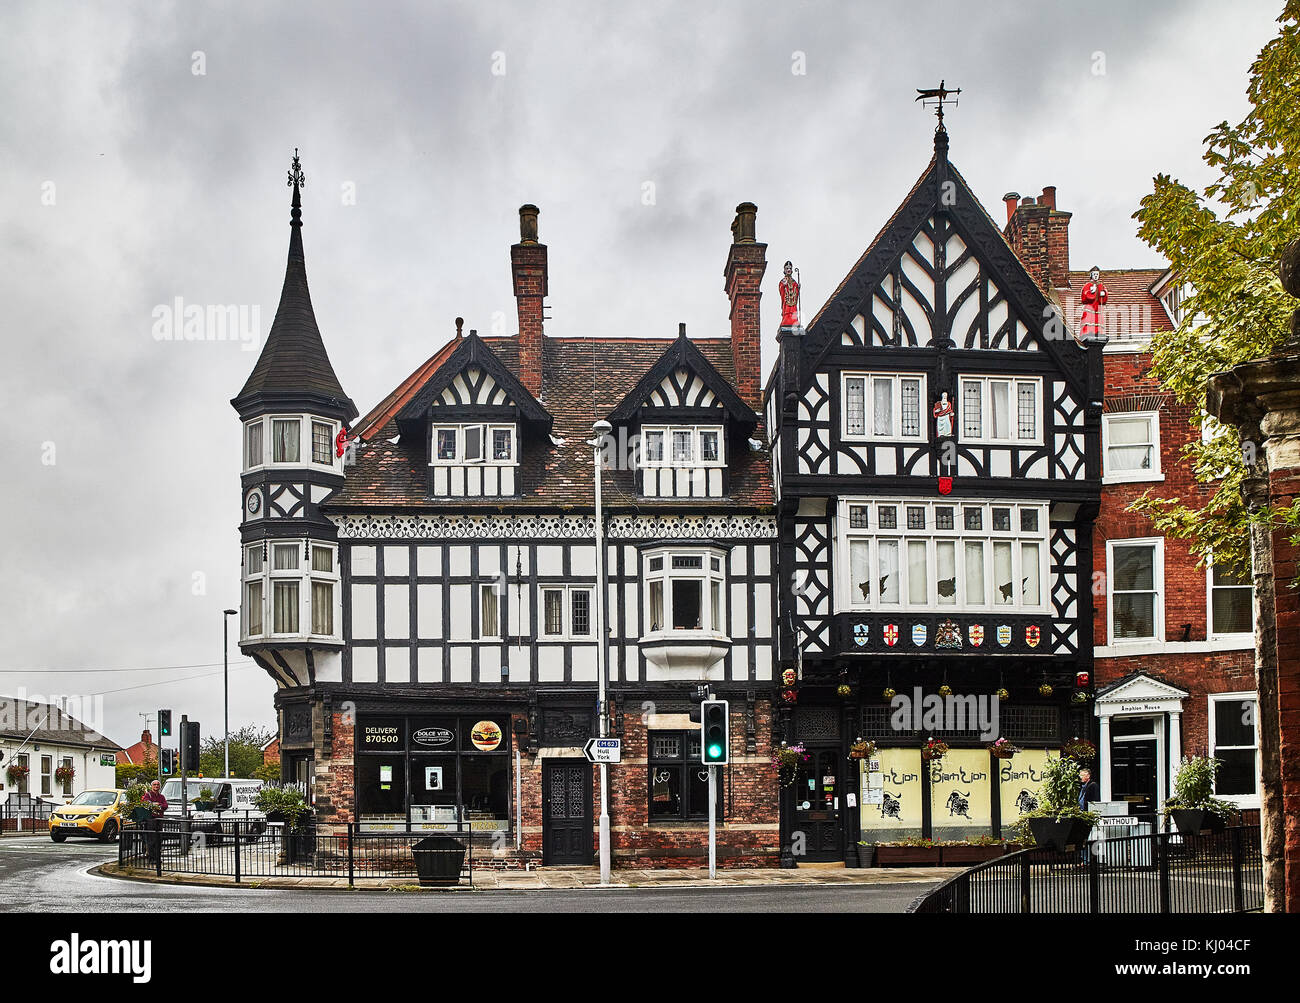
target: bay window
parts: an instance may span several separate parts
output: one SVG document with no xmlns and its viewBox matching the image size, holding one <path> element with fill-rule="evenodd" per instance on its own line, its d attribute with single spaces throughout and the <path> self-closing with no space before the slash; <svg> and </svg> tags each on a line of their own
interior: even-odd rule
<svg viewBox="0 0 1300 1003">
<path fill-rule="evenodd" d="M 311 464 L 332 468 L 337 464 L 334 445 L 338 426 L 335 422 L 309 415 L 274 415 L 245 422 L 244 430 L 244 470 L 265 466 L 284 465 L 302 465 L 307 462 L 303 446 L 304 426 L 309 430 L 306 441 Z"/>
<path fill-rule="evenodd" d="M 1042 612 L 1047 608 L 1043 583 L 1047 567 L 1047 508 L 1045 504 L 984 502 L 978 503 L 843 500 L 839 510 L 841 560 L 840 609 L 1006 609 L 1011 612 Z"/>
<path fill-rule="evenodd" d="M 312 463 L 324 465 L 332 465 L 332 457 L 334 433 L 332 425 L 328 423 L 312 420 Z"/>
<path fill-rule="evenodd" d="M 979 377 L 960 377 L 958 422 L 961 442 L 972 442 L 1041 444 L 1040 416 L 1041 380 L 1037 378 Z"/>
<path fill-rule="evenodd" d="M 300 461 L 299 442 L 301 427 L 301 418 L 272 418 L 271 423 L 272 447 L 272 461 L 276 463 L 296 463 Z"/>
<path fill-rule="evenodd" d="M 263 423 L 260 419 L 245 425 L 245 469 L 250 469 L 263 465 Z"/>
<path fill-rule="evenodd" d="M 725 579 L 721 554 L 712 548 L 651 550 L 646 557 L 647 622 L 650 633 L 683 632 L 726 633 L 724 590 Z"/>
<path fill-rule="evenodd" d="M 436 425 L 432 430 L 431 464 L 513 464 L 515 460 L 516 427 L 512 424 L 474 424 Z"/>
<path fill-rule="evenodd" d="M 898 439 L 924 441 L 926 437 L 921 403 L 925 396 L 925 379 L 923 375 L 870 373 L 846 373 L 843 377 L 843 410 L 842 435 L 846 438 L 875 439 Z"/>
<path fill-rule="evenodd" d="M 271 636 L 314 636 L 334 639 L 338 637 L 339 576 L 336 545 L 311 541 L 269 541 L 244 547 L 242 631 L 246 638 L 267 635 L 266 620 L 269 612 Z"/>
</svg>

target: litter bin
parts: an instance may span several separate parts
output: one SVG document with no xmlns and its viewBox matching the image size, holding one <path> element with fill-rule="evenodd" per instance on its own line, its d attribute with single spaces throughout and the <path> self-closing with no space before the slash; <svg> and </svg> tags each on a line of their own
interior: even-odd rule
<svg viewBox="0 0 1300 1003">
<path fill-rule="evenodd" d="M 456 839 L 446 836 L 429 836 L 411 845 L 420 886 L 445 886 L 458 884 L 467 849 Z"/>
</svg>

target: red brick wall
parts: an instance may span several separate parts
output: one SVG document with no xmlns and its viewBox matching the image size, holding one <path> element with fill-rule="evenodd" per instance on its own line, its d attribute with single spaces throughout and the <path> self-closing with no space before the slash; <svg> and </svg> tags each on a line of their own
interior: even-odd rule
<svg viewBox="0 0 1300 1003">
<path fill-rule="evenodd" d="M 726 290 L 731 303 L 731 341 L 736 374 L 736 388 L 743 401 L 756 410 L 761 410 L 760 382 L 761 282 L 766 268 L 765 243 L 735 243 L 731 247 L 724 273 Z"/>
<path fill-rule="evenodd" d="M 541 393 L 542 378 L 543 301 L 548 292 L 548 266 L 546 245 L 533 243 L 512 245 L 511 254 L 514 293 L 517 299 L 519 332 L 519 377 L 522 384 L 536 397 Z"/>
<path fill-rule="evenodd" d="M 1283 868 L 1285 881 L 1285 911 L 1300 912 L 1300 591 L 1292 586 L 1300 570 L 1300 547 L 1290 541 L 1295 530 L 1279 529 L 1273 535 L 1278 707 L 1282 813 L 1285 820 L 1285 851 Z M 1300 467 L 1269 471 L 1270 503 L 1287 507 L 1300 497 Z"/>
</svg>

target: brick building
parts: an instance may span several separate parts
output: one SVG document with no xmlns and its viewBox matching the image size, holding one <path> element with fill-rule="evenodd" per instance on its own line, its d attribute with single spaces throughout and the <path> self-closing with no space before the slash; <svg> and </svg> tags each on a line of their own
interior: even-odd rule
<svg viewBox="0 0 1300 1003">
<path fill-rule="evenodd" d="M 1249 580 L 1197 564 L 1186 542 L 1163 538 L 1147 519 L 1127 509 L 1144 492 L 1201 505 L 1214 490 L 1196 481 L 1182 448 L 1202 433 L 1200 416 L 1163 389 L 1151 375 L 1150 336 L 1178 325 L 1188 290 L 1166 269 L 1119 269 L 1099 273 L 1108 295 L 1100 314 L 1101 333 L 1105 335 L 1102 434 L 1102 492 L 1093 541 L 1093 632 L 1102 799 L 1129 799 L 1139 814 L 1153 813 L 1167 795 L 1182 755 L 1211 755 L 1223 761 L 1218 794 L 1246 809 L 1258 809 L 1258 742 L 1253 722 L 1255 699 L 1253 615 Z M 1070 332 L 1080 331 L 1085 307 L 1081 297 L 1090 274 L 1070 267 L 1069 213 L 1057 208 L 1055 187 L 1046 187 L 1038 198 L 1007 194 L 1005 236 L 1044 290 L 1057 301 Z"/>
<path fill-rule="evenodd" d="M 281 301 L 258 362 L 234 404 L 243 428 L 241 648 L 276 680 L 281 774 L 308 782 L 322 831 L 353 822 L 368 831 L 409 828 L 493 833 L 497 864 L 592 862 L 601 789 L 581 749 L 606 714 L 610 734 L 623 740 L 622 763 L 608 772 L 613 864 L 687 866 L 703 861 L 708 823 L 707 774 L 700 765 L 698 701 L 702 688 L 731 703 L 731 759 L 719 780 L 719 861 L 726 867 L 776 864 L 778 821 L 770 742 L 776 620 L 774 496 L 758 401 L 758 311 L 765 247 L 754 239 L 755 206 L 740 205 L 723 274 L 732 309 L 730 337 L 667 338 L 547 338 L 542 327 L 549 267 L 534 205 L 520 208 L 520 240 L 509 249 L 519 334 L 485 338 L 462 328 L 359 421 L 326 354 L 307 290 L 296 157 L 290 247 Z M 597 553 L 593 447 L 601 452 L 605 548 Z M 599 644 L 606 608 L 608 698 L 598 707 Z M 607 582 L 608 603 L 596 602 L 600 581 Z"/>
</svg>

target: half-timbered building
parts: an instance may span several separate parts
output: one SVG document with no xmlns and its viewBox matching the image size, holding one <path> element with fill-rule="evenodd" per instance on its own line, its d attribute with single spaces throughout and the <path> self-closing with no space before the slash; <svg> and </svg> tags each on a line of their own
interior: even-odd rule
<svg viewBox="0 0 1300 1003">
<path fill-rule="evenodd" d="M 692 718 L 701 687 L 731 701 L 731 761 L 719 784 L 719 860 L 725 865 L 775 864 L 779 845 L 774 772 L 769 762 L 776 625 L 776 524 L 770 462 L 759 407 L 758 307 L 765 248 L 753 239 L 753 206 L 743 207 L 724 271 L 732 308 L 732 337 L 618 337 L 551 338 L 542 334 L 548 248 L 537 240 L 537 207 L 520 209 L 521 240 L 510 249 L 520 333 L 488 338 L 462 328 L 360 420 L 330 367 L 311 308 L 303 264 L 299 191 L 295 182 L 289 263 L 281 302 L 257 367 L 234 403 L 244 424 L 243 603 L 241 646 L 277 680 L 282 769 L 310 782 L 318 825 L 497 832 L 497 860 L 581 863 L 593 860 L 599 789 L 581 747 L 597 733 L 599 613 L 607 625 L 609 733 L 623 739 L 623 762 L 609 772 L 614 864 L 699 865 L 706 851 L 707 776 L 700 764 L 698 717 Z M 600 610 L 594 482 L 596 449 L 602 462 L 605 604 Z M 613 430 L 592 438 L 600 420 Z"/>
<path fill-rule="evenodd" d="M 781 607 L 779 737 L 804 747 L 800 769 L 782 795 L 783 845 L 808 859 L 839 860 L 853 844 L 920 835 L 953 838 L 1004 832 L 1028 804 L 1048 752 L 1089 731 L 1092 653 L 1092 535 L 1100 488 L 1101 344 L 1077 342 L 948 157 L 948 136 L 940 125 L 933 157 L 906 198 L 809 324 L 781 328 L 779 358 L 766 388 L 766 413 L 779 497 Z M 1011 759 L 993 759 L 986 745 L 1000 735 L 1024 750 Z M 951 747 L 937 764 L 923 764 L 921 745 L 933 737 Z M 914 704 L 916 697 L 949 693 L 941 718 Z M 864 759 L 848 759 L 856 739 L 875 742 L 876 752 Z M 998 711 L 995 734 L 971 720 L 993 705 Z"/>
</svg>

